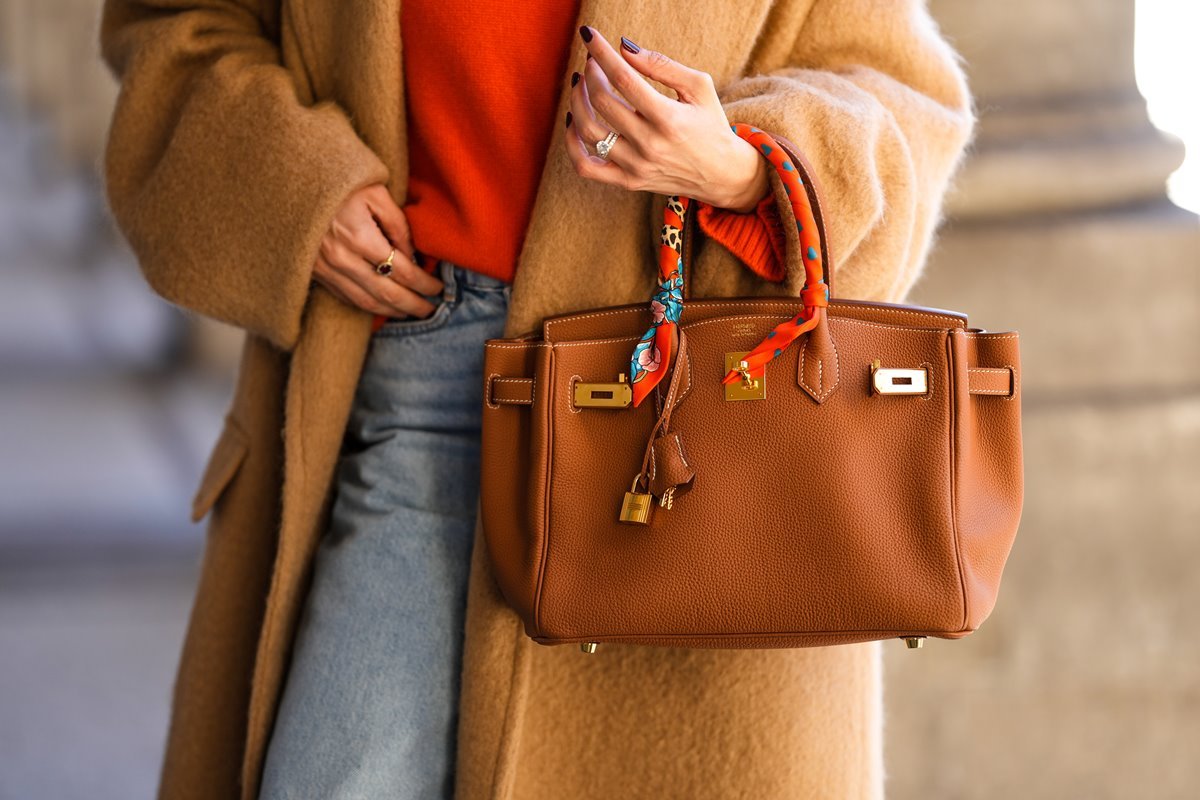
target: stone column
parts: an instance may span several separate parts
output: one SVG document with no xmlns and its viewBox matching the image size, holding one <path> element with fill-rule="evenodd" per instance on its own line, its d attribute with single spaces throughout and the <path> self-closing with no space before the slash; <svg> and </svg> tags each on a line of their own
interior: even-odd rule
<svg viewBox="0 0 1200 800">
<path fill-rule="evenodd" d="M 117 88 L 99 58 L 97 35 L 101 2 L 97 0 L 0 0 L 0 71 L 15 93 L 19 104 L 51 122 L 54 134 L 65 157 L 75 163 L 93 164 L 101 152 Z"/>
<path fill-rule="evenodd" d="M 1185 797 L 1200 780 L 1194 743 L 1200 740 L 1200 636 L 1194 613 L 1200 597 L 1200 223 L 1167 201 L 1163 182 L 1183 157 L 1180 143 L 1151 127 L 1133 77 L 1133 0 L 1009 0 L 997 3 L 932 0 L 933 13 L 968 64 L 981 121 L 976 143 L 948 203 L 948 223 L 911 302 L 967 311 L 974 326 L 1020 330 L 1023 350 L 1026 499 L 1023 520 L 994 613 L 977 634 L 958 642 L 933 641 L 922 651 L 886 647 L 887 760 L 890 798 L 1105 797 Z"/>
</svg>

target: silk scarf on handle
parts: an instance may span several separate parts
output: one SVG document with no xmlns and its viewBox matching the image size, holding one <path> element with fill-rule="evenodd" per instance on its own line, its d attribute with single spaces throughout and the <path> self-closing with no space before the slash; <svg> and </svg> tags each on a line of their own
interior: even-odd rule
<svg viewBox="0 0 1200 800">
<path fill-rule="evenodd" d="M 722 383 L 758 378 L 763 374 L 767 363 L 782 353 L 794 340 L 817 325 L 816 308 L 828 306 L 829 291 L 823 277 L 819 231 L 808 196 L 795 166 L 770 134 L 758 128 L 741 123 L 732 123 L 731 128 L 735 134 L 751 143 L 770 163 L 778 173 L 789 198 L 798 232 L 805 275 L 805 283 L 800 295 L 803 306 L 801 313 L 780 323 L 744 357 L 746 372 L 734 368 L 723 378 Z M 659 252 L 660 285 L 651 299 L 652 324 L 636 345 L 631 358 L 630 375 L 634 406 L 638 405 L 658 384 L 667 372 L 673 356 L 672 345 L 683 308 L 684 267 L 682 255 L 683 220 L 692 202 L 687 197 L 670 196 L 665 209 Z"/>
</svg>

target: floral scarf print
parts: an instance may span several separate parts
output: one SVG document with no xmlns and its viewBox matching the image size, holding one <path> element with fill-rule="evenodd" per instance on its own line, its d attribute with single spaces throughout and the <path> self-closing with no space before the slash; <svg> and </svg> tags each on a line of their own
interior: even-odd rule
<svg viewBox="0 0 1200 800">
<path fill-rule="evenodd" d="M 683 283 L 682 234 L 684 217 L 690 204 L 690 198 L 670 196 L 665 210 L 659 250 L 659 266 L 662 279 L 651 300 L 652 323 L 634 348 L 630 365 L 630 379 L 633 395 L 633 403 L 636 407 L 661 379 L 671 358 L 673 335 L 683 309 Z"/>
<path fill-rule="evenodd" d="M 750 378 L 762 376 L 766 363 L 779 355 L 799 336 L 817 325 L 817 308 L 827 306 L 829 298 L 828 286 L 824 281 L 820 235 L 808 196 L 796 168 L 783 150 L 770 135 L 758 128 L 741 123 L 735 123 L 730 126 L 734 133 L 750 142 L 770 162 L 780 177 L 790 201 L 798 231 L 806 280 L 800 296 L 804 306 L 801 313 L 780 323 L 744 357 Z M 671 361 L 674 336 L 683 308 L 683 278 L 682 241 L 683 220 L 690 204 L 689 198 L 671 195 L 666 206 L 659 250 L 660 286 L 651 299 L 652 324 L 636 345 L 631 358 L 630 371 L 634 406 L 638 405 L 662 379 Z M 721 381 L 726 384 L 744 377 L 738 370 L 731 370 Z"/>
</svg>

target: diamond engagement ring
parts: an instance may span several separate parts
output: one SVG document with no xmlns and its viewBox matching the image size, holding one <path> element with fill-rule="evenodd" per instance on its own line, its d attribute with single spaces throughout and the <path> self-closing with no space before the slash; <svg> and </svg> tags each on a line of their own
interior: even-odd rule
<svg viewBox="0 0 1200 800">
<path fill-rule="evenodd" d="M 607 159 L 610 152 L 619 135 L 616 131 L 610 131 L 605 139 L 598 141 L 595 146 L 598 156 L 603 159 Z"/>
</svg>

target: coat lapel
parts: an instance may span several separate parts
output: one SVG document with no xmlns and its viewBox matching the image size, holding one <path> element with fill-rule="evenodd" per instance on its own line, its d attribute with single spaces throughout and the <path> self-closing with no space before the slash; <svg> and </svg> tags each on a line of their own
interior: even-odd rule
<svg viewBox="0 0 1200 800">
<path fill-rule="evenodd" d="M 253 799 L 313 556 L 328 511 L 331 485 L 340 444 L 370 336 L 370 316 L 352 310 L 319 287 L 313 291 L 299 344 L 291 355 L 284 426 L 284 481 L 279 545 L 253 679 L 243 776 L 243 798 Z M 656 279 L 657 219 L 664 198 L 589 182 L 575 174 L 565 152 L 562 119 L 568 109 L 569 74 L 582 66 L 587 53 L 579 36 L 572 37 L 556 115 L 554 130 L 519 259 L 507 328 L 508 334 L 524 332 L 551 314 L 643 300 Z M 406 198 L 408 171 L 400 24 L 401 0 L 296 0 L 286 7 L 305 63 L 297 66 L 311 79 L 316 101 L 337 101 L 351 118 L 358 133 L 389 168 L 389 188 L 399 204 Z M 506 797 L 513 775 L 531 663 L 538 655 L 495 590 L 477 529 L 470 581 L 459 759 L 459 798 Z M 581 0 L 577 25 L 590 24 L 614 42 L 622 35 L 721 77 L 742 65 L 713 63 L 711 59 L 749 51 L 750 45 L 705 42 L 707 13 L 693 3 L 685 14 L 670 6 L 626 0 Z M 738 12 L 765 13 L 769 0 L 755 0 Z M 741 28 L 751 34 L 760 28 L 753 20 Z"/>
<path fill-rule="evenodd" d="M 313 287 L 300 339 L 291 357 L 285 398 L 284 441 L 284 475 L 279 541 L 267 607 L 260 636 L 252 684 L 242 776 L 242 799 L 252 800 L 257 794 L 262 764 L 285 673 L 291 641 L 302 605 L 308 571 L 329 508 L 331 481 L 370 334 L 370 316 L 351 309 L 320 287 Z M 309 0 L 289 6 L 293 22 L 307 62 L 303 67 L 313 81 L 317 101 L 336 99 L 353 119 L 357 132 L 388 166 L 391 192 L 401 197 L 408 178 L 399 28 L 400 0 Z"/>
</svg>

